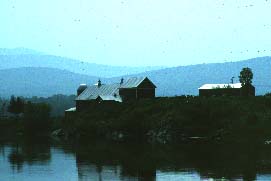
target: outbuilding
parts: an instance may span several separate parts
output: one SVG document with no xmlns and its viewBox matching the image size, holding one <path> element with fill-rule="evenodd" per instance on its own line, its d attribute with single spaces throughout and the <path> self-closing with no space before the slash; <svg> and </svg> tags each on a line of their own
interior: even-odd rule
<svg viewBox="0 0 271 181">
<path fill-rule="evenodd" d="M 206 84 L 202 85 L 199 89 L 199 96 L 203 96 L 207 97 L 214 96 L 255 96 L 255 87 L 252 85 L 251 84 L 242 86 L 242 84 L 240 83 L 235 83 L 233 84 Z"/>
</svg>

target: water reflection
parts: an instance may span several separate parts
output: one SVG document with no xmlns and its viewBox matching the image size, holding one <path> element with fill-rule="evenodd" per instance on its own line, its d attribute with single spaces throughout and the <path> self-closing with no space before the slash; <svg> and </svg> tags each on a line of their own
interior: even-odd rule
<svg viewBox="0 0 271 181">
<path fill-rule="evenodd" d="M 144 181 L 167 180 L 199 180 L 211 178 L 218 179 L 237 180 L 235 179 L 254 180 L 271 179 L 271 147 L 252 144 L 227 144 L 223 145 L 199 144 L 191 144 L 164 146 L 155 146 L 139 144 L 122 144 L 97 142 L 79 143 L 74 145 L 59 143 L 53 143 L 48 140 L 23 140 L 0 144 L 0 168 L 5 168 L 3 172 L 5 180 L 10 180 L 14 177 L 18 180 L 25 180 L 22 178 L 27 178 L 27 180 L 57 180 L 78 180 L 82 181 L 95 180 L 99 181 L 110 180 L 137 180 Z M 6 168 L 8 164 L 10 169 Z"/>
<path fill-rule="evenodd" d="M 156 180 L 156 170 L 155 163 L 152 159 L 151 152 L 141 145 L 131 145 L 109 144 L 102 144 L 92 144 L 82 149 L 79 147 L 76 154 L 76 161 L 80 180 L 88 180 L 96 173 L 98 180 L 107 180 L 110 178 L 113 180 L 124 180 L 134 178 L 144 181 L 144 180 L 149 181 Z"/>
<path fill-rule="evenodd" d="M 33 139 L 27 138 L 29 139 L 24 139 L 20 142 L 11 143 L 10 146 L 10 152 L 8 155 L 8 159 L 10 163 L 11 167 L 13 171 L 22 172 L 23 165 L 31 165 L 35 164 L 40 165 L 47 164 L 50 160 L 51 156 L 50 149 L 50 143 L 48 139 L 42 138 L 37 139 Z"/>
<path fill-rule="evenodd" d="M 96 171 L 102 176 L 104 166 L 111 166 L 111 170 L 115 170 L 115 173 L 120 173 L 120 177 L 125 178 L 130 177 L 134 177 L 140 180 L 157 180 L 157 172 L 164 173 L 168 172 L 181 173 L 193 172 L 199 174 L 200 178 L 222 178 L 231 179 L 242 178 L 246 180 L 254 180 L 257 178 L 257 174 L 263 174 L 270 173 L 270 148 L 264 148 L 254 144 L 242 145 L 205 145 L 207 144 L 197 145 L 167 146 L 161 147 L 152 147 L 144 145 L 127 145 L 105 144 L 107 145 L 92 144 L 92 145 L 81 150 L 80 147 L 77 151 L 76 157 L 78 172 L 82 177 L 80 178 L 87 178 L 87 166 L 91 169 L 94 165 L 97 167 Z M 119 170 L 117 166 L 122 167 Z"/>
</svg>

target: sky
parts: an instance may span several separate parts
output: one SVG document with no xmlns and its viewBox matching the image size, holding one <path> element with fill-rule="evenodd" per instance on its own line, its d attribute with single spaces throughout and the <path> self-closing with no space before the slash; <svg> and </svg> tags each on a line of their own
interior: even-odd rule
<svg viewBox="0 0 271 181">
<path fill-rule="evenodd" d="M 50 54 L 73 58 L 94 63 L 112 65 L 139 66 L 174 66 L 206 63 L 235 61 L 258 57 L 271 55 L 271 0 L 0 0 L 0 48 L 14 48 L 21 47 L 33 49 Z"/>
</svg>

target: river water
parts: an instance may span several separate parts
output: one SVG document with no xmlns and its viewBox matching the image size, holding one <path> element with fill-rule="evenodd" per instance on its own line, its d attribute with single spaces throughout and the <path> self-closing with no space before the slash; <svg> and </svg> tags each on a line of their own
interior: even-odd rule
<svg viewBox="0 0 271 181">
<path fill-rule="evenodd" d="M 0 141 L 0 181 L 78 181 L 124 181 L 128 180 L 153 181 L 173 181 L 182 180 L 186 181 L 209 180 L 271 180 L 271 147 L 262 145 L 250 144 L 213 144 L 199 143 L 164 146 L 153 146 L 145 144 L 92 142 L 92 141 L 74 144 L 62 143 L 44 139 L 21 139 L 23 140 Z"/>
</svg>

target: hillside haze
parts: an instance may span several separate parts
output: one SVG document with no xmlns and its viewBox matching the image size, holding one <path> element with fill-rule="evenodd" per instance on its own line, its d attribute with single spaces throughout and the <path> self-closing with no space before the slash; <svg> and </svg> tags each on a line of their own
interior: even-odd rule
<svg viewBox="0 0 271 181">
<path fill-rule="evenodd" d="M 47 97 L 56 94 L 65 94 L 67 95 L 76 94 L 76 89 L 80 83 L 85 82 L 91 83 L 95 83 L 98 78 L 90 76 L 77 74 L 68 71 L 50 68 L 17 68 L 15 69 L 10 69 L 0 70 L 0 84 L 2 85 L 0 88 L 0 97 L 8 97 L 12 95 L 28 97 L 37 96 L 42 96 Z"/>
<path fill-rule="evenodd" d="M 0 49 L 0 69 L 20 68 L 27 67 L 36 67 L 51 68 L 55 68 L 69 71 L 74 73 L 90 75 L 90 76 L 105 77 L 109 78 L 110 77 L 126 75 L 139 73 L 147 71 L 156 70 L 164 67 L 135 67 L 115 66 L 111 66 L 103 65 L 76 60 L 57 56 L 49 55 L 34 50 L 23 48 L 17 48 L 15 49 Z"/>
<path fill-rule="evenodd" d="M 134 76 L 148 76 L 157 86 L 157 95 L 160 96 L 190 95 L 198 95 L 198 89 L 201 85 L 209 83 L 211 84 L 226 83 L 231 83 L 231 78 L 235 76 L 234 81 L 236 83 L 240 81 L 238 77 L 243 67 L 247 67 L 251 68 L 254 74 L 253 84 L 256 88 L 256 95 L 262 95 L 268 92 L 271 92 L 271 57 L 262 57 L 260 58 L 256 58 L 243 61 L 223 63 L 203 64 L 187 66 L 182 66 L 154 71 L 146 72 L 141 74 L 131 75 Z M 111 80 L 116 82 L 119 78 Z"/>
<path fill-rule="evenodd" d="M 238 75 L 243 67 L 250 67 L 254 74 L 253 84 L 256 86 L 256 95 L 262 95 L 271 91 L 271 57 L 265 57 L 257 58 L 236 62 L 219 63 L 194 65 L 188 66 L 182 66 L 138 73 L 132 71 L 125 73 L 129 69 L 118 67 L 104 66 L 113 71 L 121 70 L 117 74 L 113 73 L 105 74 L 108 76 L 100 76 L 105 73 L 96 73 L 99 72 L 108 72 L 100 65 L 85 63 L 60 57 L 47 55 L 37 52 L 26 50 L 24 54 L 17 55 L 9 51 L 4 55 L 0 55 L 0 84 L 1 82 L 0 93 L 0 97 L 9 97 L 10 95 L 25 96 L 29 97 L 34 96 L 50 96 L 56 94 L 76 94 L 76 90 L 80 83 L 86 83 L 91 86 L 100 78 L 103 83 L 119 82 L 121 77 L 148 76 L 157 86 L 156 96 L 163 96 L 188 95 L 198 95 L 198 88 L 202 85 L 208 83 L 230 83 L 232 77 L 235 77 L 233 82 L 239 82 Z M 92 71 L 93 77 L 86 73 L 84 74 L 80 69 L 90 70 L 96 69 Z M 106 77 L 113 74 L 115 76 Z M 97 69 L 93 68 L 97 65 Z"/>
</svg>

